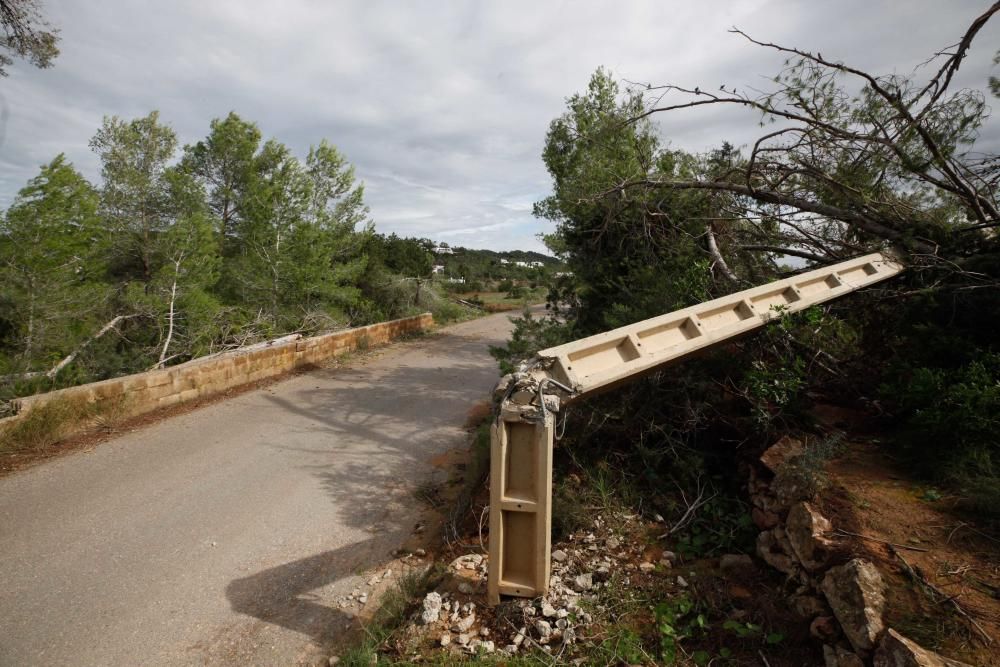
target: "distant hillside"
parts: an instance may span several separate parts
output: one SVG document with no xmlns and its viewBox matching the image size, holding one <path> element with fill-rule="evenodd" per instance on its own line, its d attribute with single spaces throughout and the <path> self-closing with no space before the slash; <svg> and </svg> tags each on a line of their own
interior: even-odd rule
<svg viewBox="0 0 1000 667">
<path fill-rule="evenodd" d="M 481 249 L 472 249 L 459 246 L 436 245 L 433 249 L 435 267 L 442 267 L 436 271 L 449 277 L 464 278 L 468 281 L 506 279 L 535 279 L 550 273 L 564 270 L 564 265 L 556 258 L 532 251 L 515 250 L 511 251 L 497 251 Z"/>
</svg>

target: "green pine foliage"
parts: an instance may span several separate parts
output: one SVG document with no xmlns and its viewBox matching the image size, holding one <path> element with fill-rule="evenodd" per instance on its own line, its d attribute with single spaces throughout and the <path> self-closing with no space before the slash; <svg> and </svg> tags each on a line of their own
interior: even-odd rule
<svg viewBox="0 0 1000 667">
<path fill-rule="evenodd" d="M 139 119 L 106 118 L 90 143 L 101 162 L 101 184 L 92 185 L 61 155 L 43 167 L 0 218 L 0 384 L 0 401 L 18 396 L 149 369 L 292 332 L 313 333 L 433 310 L 445 318 L 460 316 L 462 308 L 448 301 L 435 286 L 410 279 L 430 277 L 433 260 L 430 241 L 375 235 L 363 191 L 347 158 L 326 139 L 311 148 L 303 161 L 276 139 L 264 140 L 258 126 L 232 113 L 211 122 L 207 138 L 181 149 L 175 131 L 154 112 Z"/>
</svg>

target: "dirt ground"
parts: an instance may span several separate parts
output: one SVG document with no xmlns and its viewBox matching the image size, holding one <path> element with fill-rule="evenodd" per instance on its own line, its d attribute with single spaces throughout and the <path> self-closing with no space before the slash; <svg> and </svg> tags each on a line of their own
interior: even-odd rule
<svg viewBox="0 0 1000 667">
<path fill-rule="evenodd" d="M 852 442 L 843 454 L 828 465 L 830 488 L 823 495 L 824 507 L 836 530 L 847 531 L 854 551 L 874 561 L 888 578 L 890 587 L 888 625 L 923 645 L 946 656 L 984 667 L 1000 665 L 1000 536 L 956 508 L 956 499 L 906 476 L 877 442 Z"/>
</svg>

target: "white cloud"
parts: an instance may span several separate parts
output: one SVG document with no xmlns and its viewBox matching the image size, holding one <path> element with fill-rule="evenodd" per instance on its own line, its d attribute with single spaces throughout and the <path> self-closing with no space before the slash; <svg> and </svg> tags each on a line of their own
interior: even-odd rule
<svg viewBox="0 0 1000 667">
<path fill-rule="evenodd" d="M 0 84 L 0 94 L 9 111 L 0 152 L 0 204 L 5 204 L 42 163 L 63 151 L 91 180 L 99 179 L 99 166 L 86 145 L 104 115 L 139 116 L 157 108 L 186 144 L 205 136 L 210 120 L 234 110 L 303 156 L 309 145 L 327 137 L 345 152 L 367 184 L 367 198 L 379 230 L 442 239 L 454 237 L 473 247 L 541 249 L 534 236 L 550 226 L 531 217 L 531 203 L 547 195 L 550 185 L 540 155 L 549 121 L 564 110 L 564 99 L 583 88 L 599 64 L 630 80 L 702 85 L 764 85 L 782 61 L 777 54 L 751 46 L 725 31 L 734 24 L 763 39 L 817 49 L 827 55 L 881 71 L 906 72 L 937 48 L 953 43 L 982 7 L 979 2 L 880 2 L 797 3 L 787 0 L 682 3 L 657 1 L 469 2 L 319 2 L 303 0 L 274 3 L 212 0 L 79 2 L 48 0 L 46 10 L 62 31 L 61 54 L 53 70 L 40 71 L 18 63 Z M 692 113 L 666 118 L 662 135 L 675 147 L 704 151 L 724 139 L 744 144 L 756 133 L 755 117 L 736 113 Z M 992 24 L 981 35 L 962 72 L 962 85 L 983 87 L 1000 29 Z"/>
</svg>

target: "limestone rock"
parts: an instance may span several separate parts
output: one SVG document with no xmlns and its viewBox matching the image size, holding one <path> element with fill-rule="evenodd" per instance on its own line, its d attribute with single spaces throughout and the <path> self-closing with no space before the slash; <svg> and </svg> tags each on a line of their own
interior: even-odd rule
<svg viewBox="0 0 1000 667">
<path fill-rule="evenodd" d="M 819 616 L 814 618 L 810 625 L 809 630 L 811 636 L 822 641 L 830 641 L 836 639 L 840 633 L 836 622 L 832 616 Z"/>
<path fill-rule="evenodd" d="M 754 506 L 751 511 L 751 518 L 759 530 L 768 530 L 778 525 L 780 521 L 779 515 L 774 512 Z"/>
<path fill-rule="evenodd" d="M 752 559 L 749 555 L 743 554 L 726 554 L 720 557 L 719 564 L 720 568 L 724 573 L 729 574 L 743 572 L 753 568 L 754 564 Z"/>
<path fill-rule="evenodd" d="M 474 613 L 470 613 L 470 614 L 460 619 L 455 625 L 456 631 L 461 632 L 465 632 L 469 630 L 475 622 L 476 618 Z"/>
<path fill-rule="evenodd" d="M 864 661 L 857 655 L 851 651 L 841 646 L 836 646 L 824 645 L 824 663 L 825 667 L 864 667 Z"/>
<path fill-rule="evenodd" d="M 871 562 L 861 559 L 853 559 L 846 564 L 831 568 L 826 574 L 821 585 L 821 589 L 849 641 L 858 653 L 867 654 L 873 649 L 885 628 L 883 619 L 886 605 L 886 586 L 877 568 Z"/>
<path fill-rule="evenodd" d="M 536 621 L 534 626 L 536 631 L 541 638 L 545 638 L 549 637 L 552 633 L 552 628 L 549 622 L 541 620 Z"/>
<path fill-rule="evenodd" d="M 804 447 L 801 440 L 785 435 L 765 451 L 759 459 L 772 473 L 777 473 L 780 468 L 792 459 L 802 455 L 804 452 Z"/>
<path fill-rule="evenodd" d="M 946 658 L 926 649 L 889 628 L 881 641 L 874 657 L 874 667 L 972 667 L 966 663 Z"/>
<path fill-rule="evenodd" d="M 566 552 L 562 550 L 555 550 L 551 555 L 553 560 L 560 563 L 565 561 L 568 556 Z"/>
<path fill-rule="evenodd" d="M 800 617 L 807 619 L 811 619 L 823 615 L 828 615 L 830 612 L 824 600 L 812 595 L 804 594 L 792 596 L 789 601 L 791 606 Z"/>
<path fill-rule="evenodd" d="M 758 535 L 756 544 L 759 557 L 776 570 L 790 575 L 795 573 L 798 569 L 796 564 L 790 556 L 783 551 L 777 538 L 773 530 L 763 532 Z"/>
<path fill-rule="evenodd" d="M 589 591 L 593 586 L 593 576 L 591 572 L 577 576 L 573 581 L 575 590 L 582 592 Z"/>
<path fill-rule="evenodd" d="M 426 596 L 423 602 L 423 610 L 421 618 L 424 624 L 431 624 L 438 620 L 442 604 L 442 599 L 440 594 L 436 592 L 429 592 Z"/>
<path fill-rule="evenodd" d="M 793 505 L 789 511 L 785 528 L 785 532 L 794 553 L 805 569 L 811 572 L 819 570 L 827 563 L 834 544 L 826 535 L 832 531 L 832 523 L 821 514 L 807 502 L 800 502 Z"/>
</svg>

